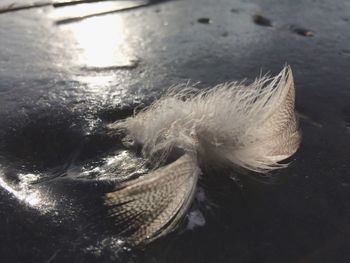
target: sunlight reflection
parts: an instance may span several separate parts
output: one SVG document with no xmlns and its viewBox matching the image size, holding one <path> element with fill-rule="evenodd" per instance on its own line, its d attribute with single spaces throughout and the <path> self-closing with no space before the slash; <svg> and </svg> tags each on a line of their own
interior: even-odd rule
<svg viewBox="0 0 350 263">
<path fill-rule="evenodd" d="M 76 96 L 81 95 L 82 101 L 88 101 L 87 105 L 90 105 L 90 112 L 95 111 L 100 107 L 106 103 L 113 103 L 118 104 L 127 90 L 122 84 L 126 78 L 130 77 L 130 70 L 138 67 L 140 60 L 135 56 L 133 46 L 133 39 L 127 19 L 128 15 L 119 13 L 115 13 L 107 15 L 92 17 L 73 23 L 61 24 L 59 28 L 63 34 L 59 45 L 65 47 L 65 55 L 69 57 L 67 63 L 61 62 L 60 65 L 63 71 L 72 75 L 71 78 L 81 84 L 76 86 Z M 98 3 L 81 5 L 74 7 L 57 8 L 50 11 L 50 16 L 54 21 L 58 21 L 73 17 L 83 17 L 87 14 L 95 14 L 102 13 L 113 10 L 118 10 L 140 5 L 139 1 L 108 1 L 108 3 Z M 83 104 L 77 104 L 72 106 L 78 108 Z M 92 128 L 96 127 L 94 122 L 89 126 Z"/>
<path fill-rule="evenodd" d="M 100 166 L 96 167 L 89 167 L 85 168 L 83 172 L 78 176 L 81 179 L 88 178 L 97 180 L 118 181 L 123 181 L 128 179 L 133 176 L 143 174 L 149 170 L 145 166 L 145 161 L 141 158 L 135 156 L 128 151 L 120 151 L 120 152 L 115 154 L 115 155 L 104 158 L 104 164 Z"/>
<path fill-rule="evenodd" d="M 62 20 L 86 17 L 90 18 L 81 21 L 67 24 L 62 27 L 73 33 L 73 37 L 78 47 L 78 52 L 73 52 L 73 54 L 78 53 L 78 58 L 74 57 L 75 62 L 82 64 L 82 66 L 97 68 L 115 67 L 117 65 L 128 66 L 132 60 L 130 56 L 129 44 L 126 40 L 126 28 L 124 24 L 124 20 L 125 16 L 113 12 L 116 11 L 139 6 L 145 2 L 141 1 L 132 1 L 125 0 L 121 1 L 111 1 L 83 4 L 60 8 L 51 9 L 49 16 L 57 22 Z M 92 17 L 88 17 L 90 16 L 106 13 L 111 12 L 113 13 L 107 15 Z M 67 42 L 68 49 L 71 43 Z"/>
<path fill-rule="evenodd" d="M 95 74 L 97 75 L 81 76 L 75 76 L 75 79 L 83 83 L 89 84 L 91 91 L 91 89 L 96 91 L 97 92 L 101 92 L 102 87 L 103 88 L 106 88 L 106 92 L 108 92 L 108 89 L 113 81 L 114 81 L 115 77 L 114 75 L 107 75 Z"/>
<path fill-rule="evenodd" d="M 125 40 L 125 32 L 123 20 L 120 16 L 106 16 L 102 18 L 93 18 L 79 23 L 73 24 L 70 27 L 78 46 L 79 52 L 78 59 L 78 63 L 86 67 L 95 68 L 105 68 L 117 66 L 129 66 L 132 62 L 129 53 L 128 46 Z"/>
<path fill-rule="evenodd" d="M 7 182 L 3 179 L 3 175 L 0 170 L 0 186 L 5 190 L 11 194 L 16 198 L 32 207 L 37 209 L 44 213 L 54 208 L 55 204 L 42 194 L 40 190 L 31 188 L 31 184 L 39 179 L 40 177 L 39 175 L 31 174 L 19 174 L 18 177 L 19 181 L 18 185 L 14 186 Z"/>
<path fill-rule="evenodd" d="M 94 20 L 85 21 L 82 23 L 77 24 L 72 27 L 73 32 L 76 39 L 82 52 L 79 60 L 84 64 L 95 67 L 106 67 L 115 64 L 115 57 L 119 57 L 118 47 L 123 43 L 123 27 L 121 19 L 118 19 L 110 17 L 106 19 L 96 21 Z"/>
</svg>

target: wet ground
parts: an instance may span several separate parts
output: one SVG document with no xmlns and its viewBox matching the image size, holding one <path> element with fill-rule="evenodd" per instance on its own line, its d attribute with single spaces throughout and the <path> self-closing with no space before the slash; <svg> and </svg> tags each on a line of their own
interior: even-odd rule
<svg viewBox="0 0 350 263">
<path fill-rule="evenodd" d="M 183 0 L 179 1 L 152 2 L 139 8 L 129 8 L 141 2 L 120 1 L 56 8 L 50 6 L 0 14 L 0 252 L 1 262 L 258 262 L 350 262 L 350 93 L 350 3 L 346 1 L 276 1 Z M 212 176 L 202 184 L 209 207 L 199 203 L 191 213 L 195 215 L 199 210 L 204 215 L 205 225 L 190 230 L 185 221 L 178 231 L 140 250 L 130 250 L 122 247 L 113 232 L 102 205 L 101 196 L 113 187 L 115 180 L 146 171 L 141 159 L 124 149 L 119 138 L 109 135 L 104 125 L 130 115 L 134 107 L 146 105 L 158 97 L 171 86 L 191 80 L 204 87 L 227 81 L 246 79 L 252 80 L 262 72 L 278 73 L 286 62 L 293 68 L 297 94 L 297 108 L 300 113 L 303 142 L 290 167 L 277 173 L 277 182 L 263 184 L 241 176 L 239 181 Z M 124 8 L 129 10 L 98 16 L 90 15 Z M 7 0 L 0 4 L 12 3 Z"/>
</svg>

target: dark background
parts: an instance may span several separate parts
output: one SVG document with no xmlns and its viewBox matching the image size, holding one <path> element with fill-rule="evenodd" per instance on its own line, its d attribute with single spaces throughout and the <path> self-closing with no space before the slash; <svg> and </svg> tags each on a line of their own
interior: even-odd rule
<svg viewBox="0 0 350 263">
<path fill-rule="evenodd" d="M 63 23 L 65 18 L 83 14 L 84 8 L 75 6 L 60 8 L 47 7 L 0 14 L 0 262 L 223 262 L 350 262 L 350 59 L 350 1 L 338 0 L 291 1 L 285 0 L 238 1 L 220 0 L 183 0 L 152 3 L 148 6 L 82 20 L 74 23 Z M 114 176 L 126 176 L 137 169 L 138 158 L 123 150 L 118 139 L 107 134 L 105 124 L 129 116 L 135 106 L 148 104 L 163 93 L 170 86 L 189 81 L 200 82 L 199 87 L 211 86 L 222 82 L 245 79 L 252 80 L 262 72 L 276 74 L 286 63 L 292 66 L 296 86 L 297 108 L 301 115 L 302 142 L 299 152 L 293 156 L 291 166 L 277 173 L 278 181 L 268 184 L 242 178 L 241 182 L 221 178 L 203 185 L 211 208 L 200 208 L 205 217 L 206 225 L 191 231 L 182 226 L 178 231 L 142 249 L 130 250 L 120 247 L 105 219 L 100 197 L 109 189 Z M 271 26 L 265 26 L 252 18 L 258 13 L 271 20 Z M 124 8 L 134 4 L 123 1 L 114 4 L 112 8 Z M 98 12 L 98 4 L 94 4 L 93 12 Z M 111 173 L 104 174 L 106 165 Z M 12 3 L 6 0 L 0 4 Z"/>
</svg>

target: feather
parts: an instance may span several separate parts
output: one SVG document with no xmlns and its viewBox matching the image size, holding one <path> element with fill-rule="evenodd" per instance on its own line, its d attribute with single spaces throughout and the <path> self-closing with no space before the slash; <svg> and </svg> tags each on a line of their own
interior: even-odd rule
<svg viewBox="0 0 350 263">
<path fill-rule="evenodd" d="M 149 242 L 154 239 L 166 234 L 173 230 L 190 205 L 194 195 L 198 176 L 200 171 L 193 158 L 186 154 L 174 162 L 156 170 L 147 175 L 123 184 L 114 192 L 106 194 L 105 203 L 109 208 L 109 215 L 115 219 L 121 230 L 120 234 L 126 236 L 126 241 L 130 244 L 136 245 Z"/>
<path fill-rule="evenodd" d="M 154 103 L 134 116 L 115 123 L 110 126 L 114 131 L 123 131 L 133 143 L 142 147 L 142 153 L 144 157 L 149 159 L 156 167 L 168 160 L 175 153 L 184 153 L 184 156 L 168 166 L 155 171 L 149 175 L 132 182 L 123 189 L 107 195 L 109 205 L 121 204 L 114 215 L 117 221 L 119 213 L 125 212 L 136 217 L 135 222 L 131 225 L 140 228 L 131 236 L 138 235 L 138 241 L 145 237 L 141 232 L 153 238 L 158 237 L 164 228 L 164 222 L 177 221 L 185 212 L 189 205 L 197 179 L 190 179 L 199 165 L 202 169 L 204 165 L 217 166 L 224 163 L 234 167 L 241 167 L 252 171 L 264 173 L 287 165 L 279 163 L 295 153 L 300 143 L 301 137 L 294 108 L 295 100 L 295 93 L 292 72 L 290 67 L 285 67 L 277 76 L 270 78 L 266 76 L 257 79 L 249 85 L 236 82 L 222 84 L 210 89 L 199 90 L 193 87 L 182 87 L 182 90 L 174 89 Z M 151 204 L 151 209 L 146 212 L 141 209 L 145 203 Z M 185 173 L 181 171 L 182 162 L 186 162 Z M 163 191 L 171 193 L 166 199 Z M 184 188 L 180 191 L 175 191 L 179 185 Z M 159 220 L 160 215 L 168 218 Z M 148 196 L 155 197 L 150 200 Z M 173 209 L 169 207 L 178 207 Z"/>
<path fill-rule="evenodd" d="M 295 94 L 292 73 L 290 68 L 286 67 L 274 78 L 263 77 L 246 86 L 237 82 L 218 85 L 212 89 L 200 90 L 188 87 L 181 91 L 177 92 L 172 91 L 136 115 L 123 121 L 111 125 L 115 130 L 124 130 L 133 142 L 142 146 L 144 156 L 154 161 L 167 158 L 174 149 L 180 149 L 185 152 L 195 153 L 199 159 L 207 159 L 210 154 L 217 162 L 221 159 L 227 159 L 233 164 L 255 171 L 264 172 L 285 166 L 277 162 L 289 157 L 297 150 L 300 140 L 300 134 L 294 108 L 294 100 Z"/>
</svg>

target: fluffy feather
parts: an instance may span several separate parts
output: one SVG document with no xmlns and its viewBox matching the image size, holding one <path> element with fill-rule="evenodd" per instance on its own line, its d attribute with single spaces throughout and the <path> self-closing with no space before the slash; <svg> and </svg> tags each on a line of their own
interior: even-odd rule
<svg viewBox="0 0 350 263">
<path fill-rule="evenodd" d="M 113 128 L 126 131 L 131 141 L 142 146 L 144 156 L 154 161 L 167 158 L 174 149 L 181 149 L 185 152 L 190 152 L 197 155 L 201 159 L 207 159 L 206 155 L 212 155 L 216 159 L 228 159 L 234 164 L 254 171 L 263 172 L 284 166 L 278 162 L 292 155 L 298 148 L 300 137 L 296 116 L 294 110 L 294 84 L 291 69 L 287 66 L 276 76 L 272 78 L 265 77 L 255 80 L 249 87 L 235 82 L 219 85 L 211 89 L 199 90 L 187 87 L 183 90 L 178 92 L 172 91 L 135 116 L 114 124 Z"/>
<path fill-rule="evenodd" d="M 294 154 L 300 144 L 300 133 L 294 107 L 294 101 L 295 93 L 292 73 L 290 68 L 286 67 L 276 76 L 271 78 L 265 77 L 257 79 L 251 84 L 246 86 L 237 82 L 222 84 L 210 89 L 200 90 L 190 87 L 186 87 L 179 91 L 173 90 L 151 105 L 136 115 L 111 125 L 113 129 L 125 132 L 130 140 L 142 147 L 142 154 L 156 165 L 160 164 L 174 153 L 184 153 L 187 157 L 186 162 L 193 162 L 193 167 L 201 167 L 206 164 L 214 166 L 224 163 L 263 173 L 286 165 L 278 163 Z M 155 175 L 156 171 L 130 184 L 141 186 L 151 180 L 153 186 L 141 195 L 134 198 L 143 198 L 148 195 L 158 195 L 161 188 L 163 179 L 167 178 L 167 186 L 175 193 L 178 186 L 176 177 L 173 173 L 163 169 L 161 180 Z M 129 193 L 122 190 L 107 195 L 107 204 L 120 204 L 119 209 L 123 210 L 127 206 L 122 204 Z M 157 203 L 153 203 L 148 219 L 141 222 L 158 222 L 159 207 Z M 167 215 L 169 219 L 181 217 L 187 210 L 179 207 L 188 207 L 187 202 L 185 206 L 180 206 Z M 157 237 L 164 226 L 159 225 L 148 232 L 148 237 Z M 174 199 L 170 199 L 162 209 L 169 211 L 169 206 L 174 207 Z M 142 205 L 130 207 L 134 214 L 141 209 Z M 187 187 L 187 197 L 194 187 Z M 193 173 L 193 169 L 188 171 L 187 176 Z M 137 239 L 144 240 L 144 236 Z"/>
</svg>

